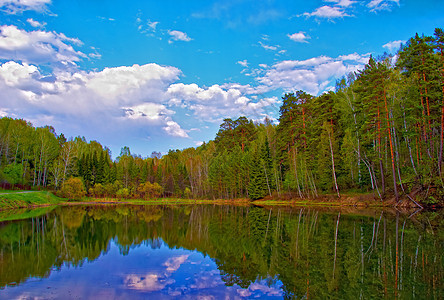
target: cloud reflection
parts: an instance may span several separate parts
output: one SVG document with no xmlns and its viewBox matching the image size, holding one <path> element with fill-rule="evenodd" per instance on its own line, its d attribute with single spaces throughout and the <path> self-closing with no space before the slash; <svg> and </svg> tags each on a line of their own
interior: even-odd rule
<svg viewBox="0 0 444 300">
<path fill-rule="evenodd" d="M 125 285 L 129 288 L 148 292 L 159 291 L 165 288 L 166 285 L 174 283 L 175 281 L 159 275 L 153 273 L 144 275 L 131 274 L 125 277 Z"/>
<path fill-rule="evenodd" d="M 124 281 L 124 285 L 131 289 L 134 289 L 147 292 L 151 292 L 163 290 L 167 285 L 175 283 L 175 280 L 170 278 L 174 272 L 176 272 L 184 262 L 188 259 L 189 255 L 179 255 L 181 256 L 171 257 L 162 265 L 166 267 L 165 272 L 154 273 L 154 272 L 141 275 L 139 274 L 130 274 L 125 277 Z"/>
<path fill-rule="evenodd" d="M 174 272 L 178 270 L 181 265 L 182 264 L 188 259 L 189 255 L 181 255 L 179 256 L 173 257 L 168 259 L 168 260 L 162 265 L 167 267 L 166 271 L 169 272 Z"/>
</svg>

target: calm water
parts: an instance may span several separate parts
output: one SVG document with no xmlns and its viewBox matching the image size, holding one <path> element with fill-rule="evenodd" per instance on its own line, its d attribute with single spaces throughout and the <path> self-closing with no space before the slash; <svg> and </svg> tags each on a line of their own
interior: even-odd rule
<svg viewBox="0 0 444 300">
<path fill-rule="evenodd" d="M 60 207 L 37 217 L 0 223 L 0 299 L 146 299 L 241 299 L 324 298 L 353 299 L 398 298 L 443 299 L 444 295 L 444 245 L 443 218 L 440 212 L 409 214 L 373 211 L 357 215 L 336 211 L 324 212 L 313 209 L 297 209 L 215 206 L 134 206 L 98 207 L 84 206 Z"/>
</svg>

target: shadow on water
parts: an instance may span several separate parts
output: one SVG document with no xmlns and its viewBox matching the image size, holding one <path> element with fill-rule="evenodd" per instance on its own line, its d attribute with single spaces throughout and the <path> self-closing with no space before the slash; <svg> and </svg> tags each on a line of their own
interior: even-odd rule
<svg viewBox="0 0 444 300">
<path fill-rule="evenodd" d="M 55 296 L 72 296 L 73 285 L 79 286 L 77 295 L 83 298 L 93 297 L 82 290 L 94 289 L 95 296 L 113 286 L 115 295 L 128 296 L 135 292 L 138 297 L 154 296 L 162 298 L 196 295 L 199 285 L 205 283 L 206 292 L 217 297 L 227 295 L 242 297 L 297 298 L 414 298 L 443 299 L 444 262 L 442 255 L 444 248 L 443 220 L 441 212 L 361 211 L 357 213 L 335 209 L 291 208 L 268 207 L 204 206 L 83 206 L 61 207 L 27 219 L 0 223 L 0 289 L 0 298 L 47 294 L 50 286 Z"/>
</svg>

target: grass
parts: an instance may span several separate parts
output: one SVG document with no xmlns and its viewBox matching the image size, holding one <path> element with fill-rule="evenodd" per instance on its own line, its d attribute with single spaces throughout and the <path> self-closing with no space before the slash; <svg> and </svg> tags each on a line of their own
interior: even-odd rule
<svg viewBox="0 0 444 300">
<path fill-rule="evenodd" d="M 51 193 L 46 191 L 24 192 L 16 192 L 18 191 L 6 192 L 6 194 L 3 190 L 0 194 L 0 210 L 8 209 L 12 209 L 37 206 L 50 205 L 56 205 L 65 202 L 65 199 L 57 197 Z"/>
<path fill-rule="evenodd" d="M 36 207 L 40 206 L 63 205 L 100 204 L 122 204 L 145 205 L 184 205 L 201 204 L 224 205 L 248 205 L 252 204 L 260 206 L 301 206 L 332 207 L 343 206 L 376 207 L 383 207 L 386 203 L 367 199 L 360 199 L 362 195 L 356 196 L 351 196 L 356 193 L 347 194 L 343 194 L 340 200 L 333 196 L 329 197 L 325 195 L 316 201 L 304 199 L 267 199 L 257 200 L 253 202 L 247 199 L 233 199 L 229 200 L 217 199 L 213 200 L 172 198 L 144 199 L 99 198 L 85 197 L 79 201 L 69 201 L 66 199 L 55 196 L 51 192 L 43 191 L 26 192 L 20 191 L 0 191 L 0 210 Z"/>
<path fill-rule="evenodd" d="M 40 216 L 45 214 L 48 213 L 53 210 L 56 206 L 47 206 L 43 207 L 27 208 L 12 209 L 4 210 L 0 210 L 0 222 L 6 221 L 19 220 L 31 218 Z"/>
</svg>

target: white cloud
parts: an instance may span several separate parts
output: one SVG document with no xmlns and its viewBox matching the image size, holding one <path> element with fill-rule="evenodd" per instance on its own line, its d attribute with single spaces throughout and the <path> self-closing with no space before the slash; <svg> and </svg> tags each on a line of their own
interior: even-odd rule
<svg viewBox="0 0 444 300">
<path fill-rule="evenodd" d="M 0 117 L 3 117 L 1 118 L 8 116 L 8 114 L 7 110 L 4 110 L 0 108 Z"/>
<path fill-rule="evenodd" d="M 344 7 L 348 7 L 356 3 L 356 1 L 348 0 L 324 0 L 324 2 L 327 2 L 334 3 L 339 6 Z"/>
<path fill-rule="evenodd" d="M 40 12 L 47 10 L 47 5 L 51 4 L 51 0 L 0 0 L 0 8 L 2 8 L 8 13 L 14 14 L 17 13 L 28 10 L 32 10 Z"/>
<path fill-rule="evenodd" d="M 192 40 L 185 32 L 183 32 L 175 30 L 169 30 L 168 33 L 171 37 L 170 42 L 175 41 L 183 41 L 188 42 Z"/>
<path fill-rule="evenodd" d="M 244 67 L 245 68 L 249 67 L 248 66 L 248 63 L 246 59 L 245 60 L 239 61 L 236 63 Z"/>
<path fill-rule="evenodd" d="M 314 95 L 317 95 L 327 90 L 327 87 L 331 85 L 337 79 L 352 72 L 362 68 L 368 60 L 368 55 L 359 55 L 355 53 L 348 55 L 344 55 L 334 58 L 323 56 L 316 57 L 301 61 L 293 60 L 282 61 L 277 63 L 266 69 L 264 74 L 257 77 L 258 82 L 271 90 L 279 88 L 289 91 L 303 90 Z"/>
<path fill-rule="evenodd" d="M 347 0 L 324 0 L 324 2 L 332 3 L 334 5 L 326 5 L 319 7 L 311 13 L 306 12 L 298 16 L 314 17 L 324 19 L 332 20 L 338 18 L 349 17 L 353 16 L 352 13 L 354 10 L 355 5 L 359 1 Z M 365 6 L 370 9 L 371 12 L 375 12 L 383 10 L 390 10 L 395 5 L 399 5 L 399 0 L 370 0 Z"/>
<path fill-rule="evenodd" d="M 86 55 L 81 52 L 75 50 L 71 44 L 82 45 L 81 41 L 75 38 L 66 37 L 63 33 L 50 32 L 38 30 L 29 32 L 19 29 L 14 25 L 9 26 L 5 25 L 0 27 L 0 59 L 10 59 L 19 60 L 27 63 L 46 64 L 44 63 L 54 64 L 73 65 Z"/>
<path fill-rule="evenodd" d="M 371 0 L 367 5 L 368 9 L 369 8 L 374 12 L 384 10 L 391 10 L 392 6 L 395 4 L 399 6 L 399 0 Z"/>
<path fill-rule="evenodd" d="M 296 42 L 300 42 L 307 43 L 309 42 L 307 40 L 311 38 L 305 34 L 306 33 L 301 31 L 293 34 L 290 34 L 286 35 L 292 40 Z"/>
<path fill-rule="evenodd" d="M 268 50 L 275 51 L 277 50 L 279 46 L 273 46 L 265 44 L 260 41 L 259 42 L 260 46 L 265 49 Z"/>
<path fill-rule="evenodd" d="M 167 280 L 161 276 L 157 274 L 151 273 L 142 275 L 132 274 L 126 276 L 124 280 L 125 285 L 130 288 L 147 292 L 159 291 L 165 288 L 165 286 L 173 282 Z"/>
<path fill-rule="evenodd" d="M 406 42 L 402 40 L 398 40 L 396 41 L 392 41 L 385 44 L 382 47 L 387 49 L 388 51 L 393 52 L 397 52 L 403 43 L 404 45 L 405 43 Z"/>
<path fill-rule="evenodd" d="M 171 85 L 168 89 L 167 94 L 172 105 L 181 105 L 193 111 L 200 118 L 207 121 L 218 122 L 225 117 L 233 117 L 243 115 L 255 118 L 260 118 L 268 114 L 266 110 L 276 104 L 277 100 L 275 97 L 261 99 L 257 100 L 246 97 L 244 93 L 249 89 L 240 85 L 222 86 L 216 85 L 206 88 L 201 88 L 195 84 L 187 84 L 179 83 Z"/>
<path fill-rule="evenodd" d="M 163 265 L 167 267 L 166 271 L 170 272 L 174 272 L 178 270 L 181 265 L 188 259 L 189 255 L 181 255 L 173 257 L 172 257 L 167 260 Z"/>
<path fill-rule="evenodd" d="M 134 65 L 130 67 L 125 66 L 112 68 L 106 68 L 100 72 L 91 72 L 89 75 L 90 79 L 87 83 L 86 86 L 102 97 L 114 99 L 120 96 L 135 96 L 133 92 L 141 92 L 145 93 L 150 89 L 160 89 L 165 88 L 165 86 L 177 80 L 181 71 L 173 67 L 164 67 L 153 63 L 140 66 L 141 65 Z"/>
<path fill-rule="evenodd" d="M 159 23 L 160 22 L 155 21 L 151 22 L 152 21 L 148 21 L 147 24 L 150 29 L 154 32 L 156 31 L 156 28 Z"/>
<path fill-rule="evenodd" d="M 136 120 L 137 119 L 158 120 L 162 118 L 162 117 L 166 115 L 171 115 L 175 113 L 168 109 L 163 105 L 155 103 L 144 103 L 130 107 L 121 107 L 125 112 L 127 118 Z"/>
<path fill-rule="evenodd" d="M 90 72 L 78 71 L 74 72 L 58 71 L 48 76 L 43 76 L 36 66 L 11 61 L 0 65 L 0 107 L 6 109 L 11 113 L 18 113 L 26 119 L 35 119 L 37 115 L 49 115 L 54 116 L 56 122 L 65 122 L 68 118 L 85 126 L 92 123 L 99 123 L 103 130 L 117 130 L 120 126 L 146 128 L 150 128 L 155 132 L 164 131 L 171 136 L 180 137 L 188 137 L 187 133 L 170 117 L 175 113 L 160 102 L 166 101 L 165 93 L 168 86 L 179 78 L 180 71 L 172 67 L 165 67 L 154 64 L 150 64 L 139 66 L 108 68 L 99 72 Z"/>
<path fill-rule="evenodd" d="M 163 129 L 168 135 L 176 137 L 187 138 L 189 137 L 185 130 L 182 129 L 179 124 L 175 122 L 168 118 L 166 121 L 166 126 L 163 127 Z"/>
<path fill-rule="evenodd" d="M 33 27 L 38 28 L 46 26 L 46 22 L 44 22 L 40 23 L 40 22 L 35 20 L 31 18 L 28 18 L 26 21 Z"/>
<path fill-rule="evenodd" d="M 37 67 L 25 63 L 22 65 L 12 61 L 9 61 L 0 66 L 0 76 L 8 86 L 15 86 L 24 81 L 28 80 L 32 78 L 33 74 L 39 75 Z"/>
<path fill-rule="evenodd" d="M 90 53 L 87 55 L 91 58 L 96 59 L 101 59 L 102 55 L 100 53 L 94 52 L 96 53 Z"/>
<path fill-rule="evenodd" d="M 147 292 L 151 292 L 163 290 L 166 286 L 175 283 L 175 280 L 170 278 L 179 268 L 188 259 L 189 255 L 181 255 L 169 258 L 163 265 L 167 269 L 163 272 L 158 273 L 136 274 L 131 274 L 127 275 L 124 279 L 124 284 L 129 288 Z M 177 294 L 180 295 L 181 293 Z"/>
<path fill-rule="evenodd" d="M 114 22 L 116 20 L 113 18 L 106 17 L 100 16 L 98 16 L 99 19 L 106 21 Z"/>
<path fill-rule="evenodd" d="M 317 8 L 314 12 L 310 13 L 307 12 L 303 14 L 303 16 L 312 17 L 324 18 L 328 19 L 339 18 L 345 17 L 350 15 L 345 12 L 342 7 L 334 6 L 326 6 L 328 5 Z"/>
</svg>

